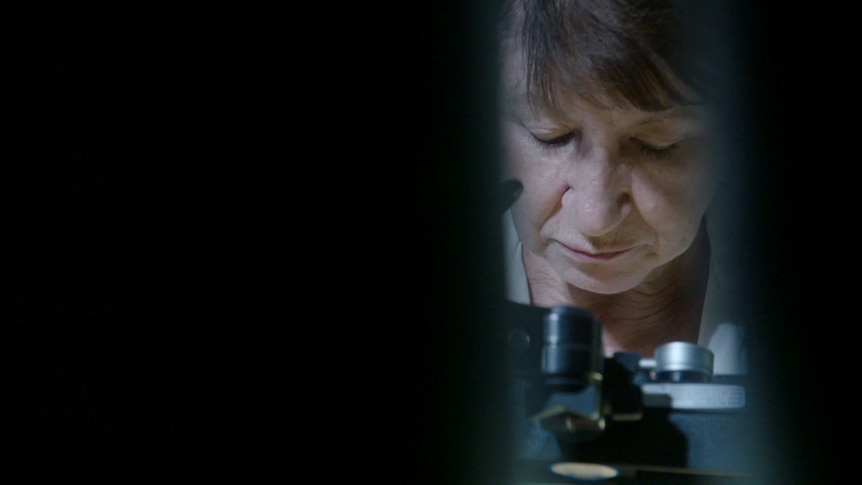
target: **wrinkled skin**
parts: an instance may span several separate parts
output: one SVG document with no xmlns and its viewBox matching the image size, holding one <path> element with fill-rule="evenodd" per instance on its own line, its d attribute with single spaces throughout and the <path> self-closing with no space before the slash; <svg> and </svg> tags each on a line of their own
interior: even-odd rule
<svg viewBox="0 0 862 485">
<path fill-rule="evenodd" d="M 720 174 L 707 149 L 710 126 L 707 109 L 700 105 L 676 106 L 665 111 L 647 112 L 605 97 L 587 100 L 570 90 L 559 88 L 562 115 L 543 110 L 534 113 L 527 104 L 520 58 L 510 45 L 503 79 L 502 130 L 506 157 L 505 176 L 523 182 L 523 192 L 512 208 L 513 219 L 524 248 L 523 255 L 533 304 L 540 306 L 574 304 L 594 311 L 607 326 L 609 346 L 632 347 L 651 355 L 651 343 L 633 343 L 651 332 L 657 340 L 673 337 L 695 341 L 703 295 L 691 290 L 703 288 L 708 270 L 708 243 L 702 227 L 703 217 L 718 186 Z"/>
</svg>

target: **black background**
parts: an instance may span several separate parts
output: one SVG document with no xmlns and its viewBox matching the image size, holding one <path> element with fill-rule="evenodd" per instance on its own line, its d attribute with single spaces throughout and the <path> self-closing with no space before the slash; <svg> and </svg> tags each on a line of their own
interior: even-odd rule
<svg viewBox="0 0 862 485">
<path fill-rule="evenodd" d="M 504 360 L 496 333 L 498 295 L 493 69 L 489 14 L 494 2 L 334 6 L 183 6 L 136 2 L 75 4 L 47 2 L 3 13 L 2 131 L 2 386 L 8 455 L 27 474 L 63 480 L 78 475 L 98 481 L 147 482 L 169 478 L 244 480 L 273 475 L 333 480 L 361 477 L 396 483 L 502 483 L 509 477 L 508 433 L 502 408 Z M 750 243 L 750 263 L 760 277 L 751 286 L 752 339 L 765 352 L 755 356 L 758 399 L 775 434 L 763 456 L 778 484 L 822 482 L 851 463 L 841 444 L 856 439 L 853 409 L 856 308 L 855 170 L 858 135 L 851 118 L 858 98 L 848 26 L 839 14 L 733 5 L 741 39 L 738 55 L 747 79 L 738 125 L 755 199 L 738 230 Z"/>
</svg>

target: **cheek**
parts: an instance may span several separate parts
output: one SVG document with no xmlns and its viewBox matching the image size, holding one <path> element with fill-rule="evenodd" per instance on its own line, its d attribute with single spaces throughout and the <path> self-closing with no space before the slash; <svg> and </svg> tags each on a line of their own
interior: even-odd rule
<svg viewBox="0 0 862 485">
<path fill-rule="evenodd" d="M 505 173 L 519 180 L 523 185 L 523 191 L 519 201 L 523 201 L 522 205 L 531 207 L 531 212 L 545 213 L 553 210 L 560 203 L 560 199 L 567 187 L 561 161 L 541 154 L 530 141 L 516 141 L 510 141 L 507 148 L 506 169 Z"/>
<path fill-rule="evenodd" d="M 501 124 L 502 172 L 505 178 L 518 178 L 520 181 L 521 167 L 526 156 L 518 141 L 510 122 L 504 120 Z"/>
<path fill-rule="evenodd" d="M 691 173 L 684 175 L 659 174 L 633 178 L 633 193 L 638 209 L 646 223 L 658 232 L 669 234 L 677 233 L 679 237 L 687 238 L 688 234 L 696 232 L 714 194 L 717 186 L 717 181 L 702 174 Z"/>
<path fill-rule="evenodd" d="M 509 178 L 514 178 L 522 182 L 524 189 L 523 198 L 531 197 L 538 200 L 545 200 L 560 195 L 565 189 L 565 181 L 564 164 L 558 159 L 544 154 L 529 140 L 525 140 L 521 137 L 510 137 L 505 146 L 503 174 Z"/>
<path fill-rule="evenodd" d="M 531 171 L 527 169 L 527 162 L 529 159 L 529 155 L 522 143 L 512 139 L 509 135 L 504 145 L 503 156 L 503 172 L 507 178 L 515 178 L 519 180 L 523 183 L 527 182 L 526 178 L 532 176 Z"/>
<path fill-rule="evenodd" d="M 684 252 L 694 240 L 700 226 L 705 209 L 698 205 L 687 202 L 687 198 L 669 195 L 660 196 L 654 193 L 649 202 L 639 207 L 642 219 L 654 234 L 659 252 L 663 258 L 672 258 Z"/>
<path fill-rule="evenodd" d="M 553 177 L 546 178 L 537 170 L 521 166 L 522 176 L 518 177 L 525 186 L 519 199 L 511 206 L 516 228 L 522 240 L 533 252 L 540 252 L 543 240 L 542 236 L 543 230 L 548 229 L 548 225 L 559 208 L 562 192 Z"/>
<path fill-rule="evenodd" d="M 547 220 L 552 216 L 557 205 L 557 198 L 555 193 L 551 189 L 548 184 L 536 183 L 531 183 L 526 180 L 522 194 L 512 207 L 513 215 L 520 232 L 524 237 L 528 234 L 538 234 L 541 230 Z"/>
</svg>

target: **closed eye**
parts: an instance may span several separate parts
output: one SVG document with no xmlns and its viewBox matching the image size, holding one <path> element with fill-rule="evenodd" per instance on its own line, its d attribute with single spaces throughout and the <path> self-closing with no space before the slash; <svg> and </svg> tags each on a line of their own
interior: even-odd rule
<svg viewBox="0 0 862 485">
<path fill-rule="evenodd" d="M 562 135 L 551 138 L 547 138 L 541 137 L 531 133 L 532 138 L 542 146 L 547 147 L 555 148 L 564 146 L 570 142 L 575 138 L 576 134 L 575 132 L 569 132 Z"/>
<path fill-rule="evenodd" d="M 650 144 L 635 138 L 629 139 L 639 148 L 642 154 L 655 159 L 666 159 L 671 157 L 674 151 L 680 147 L 680 142 L 673 143 L 669 145 L 661 146 L 652 145 Z"/>
</svg>

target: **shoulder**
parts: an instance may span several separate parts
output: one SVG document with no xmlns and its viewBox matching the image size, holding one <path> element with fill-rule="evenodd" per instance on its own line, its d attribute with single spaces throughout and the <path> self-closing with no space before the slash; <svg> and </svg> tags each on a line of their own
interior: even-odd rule
<svg viewBox="0 0 862 485">
<path fill-rule="evenodd" d="M 711 264 L 709 279 L 702 317 L 698 344 L 711 350 L 714 355 L 714 374 L 744 374 L 746 370 L 746 359 L 745 328 L 739 316 L 734 311 L 734 299 L 731 294 L 731 289 L 727 287 L 719 276 L 720 270 L 714 259 Z"/>
<path fill-rule="evenodd" d="M 730 229 L 734 221 L 730 211 L 712 208 L 706 218 L 707 229 L 710 243 L 710 262 L 709 275 L 700 330 L 699 344 L 710 349 L 715 355 L 714 373 L 719 374 L 743 374 L 746 370 L 745 322 L 740 312 L 741 273 L 745 269 L 740 267 L 739 246 L 736 236 L 737 232 Z"/>
<path fill-rule="evenodd" d="M 731 323 L 722 323 L 716 326 L 706 342 L 706 346 L 714 355 L 713 373 L 717 375 L 746 374 L 746 360 L 745 331 L 742 325 Z"/>
</svg>

